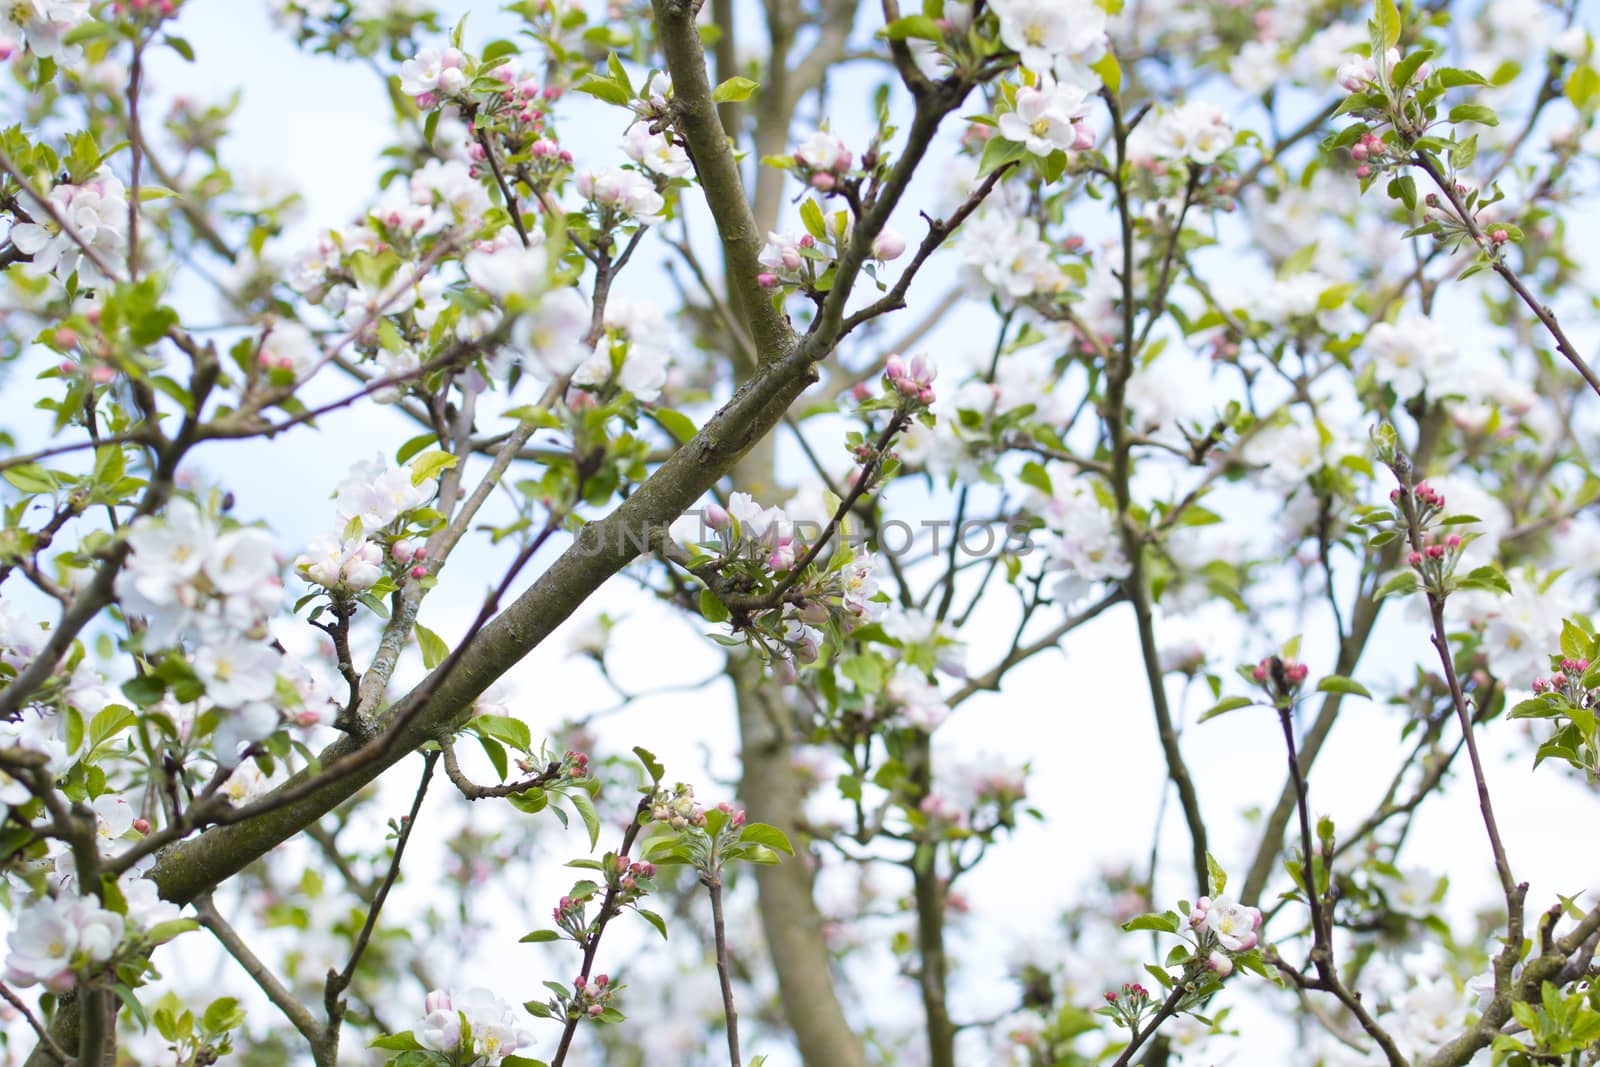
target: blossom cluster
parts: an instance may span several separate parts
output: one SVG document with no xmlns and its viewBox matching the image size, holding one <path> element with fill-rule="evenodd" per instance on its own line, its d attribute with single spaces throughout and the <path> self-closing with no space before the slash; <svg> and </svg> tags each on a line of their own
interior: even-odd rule
<svg viewBox="0 0 1600 1067">
<path fill-rule="evenodd" d="M 116 592 L 126 611 L 145 620 L 144 645 L 150 652 L 188 642 L 192 649 L 190 664 L 210 704 L 223 715 L 213 738 L 217 758 L 231 766 L 239 745 L 268 737 L 281 723 L 279 679 L 287 664 L 268 631 L 267 619 L 281 605 L 283 591 L 275 542 L 265 530 L 253 526 L 222 530 L 216 519 L 187 498 L 173 499 L 161 516 L 145 516 L 134 522 L 125 537 L 131 553 L 117 580 Z"/>
<path fill-rule="evenodd" d="M 1093 0 L 998 0 L 990 5 L 998 18 L 999 35 L 1001 42 L 1017 52 L 1024 67 L 1040 73 L 1050 73 L 1092 89 L 1098 85 L 1098 78 L 1089 68 L 1106 54 L 1108 19 L 1104 8 Z"/>
<path fill-rule="evenodd" d="M 1259 944 L 1259 929 L 1264 919 L 1259 909 L 1242 905 L 1227 896 L 1210 897 L 1200 896 L 1189 915 L 1189 925 L 1200 938 L 1199 947 L 1205 956 L 1206 966 L 1220 977 L 1226 977 L 1235 970 L 1232 955 L 1250 951 Z"/>
<path fill-rule="evenodd" d="M 0 29 L 8 29 L 20 36 L 20 42 L 36 56 L 66 63 L 76 62 L 82 55 L 81 47 L 66 43 L 66 37 L 90 17 L 90 0 L 12 0 L 0 8 Z"/>
<path fill-rule="evenodd" d="M 456 1057 L 450 1061 L 470 1067 L 497 1067 L 505 1058 L 534 1045 L 533 1034 L 526 1028 L 524 1015 L 486 989 L 479 987 L 461 991 L 435 990 L 425 996 L 423 1017 L 411 1030 L 421 1047 Z"/>
<path fill-rule="evenodd" d="M 394 465 L 380 457 L 355 465 L 336 491 L 337 530 L 317 536 L 295 562 L 295 569 L 306 579 L 339 597 L 368 592 L 389 574 L 397 583 L 428 575 L 427 549 L 409 519 L 433 500 L 438 488 L 437 479 L 420 467 Z"/>
<path fill-rule="evenodd" d="M 11 240 L 17 251 L 30 255 L 32 270 L 40 274 L 53 273 L 63 281 L 74 272 L 85 286 L 105 286 L 117 277 L 127 253 L 129 213 L 126 190 L 119 178 L 105 171 L 84 185 L 58 184 L 52 188 L 31 222 L 17 222 L 11 229 Z"/>
</svg>

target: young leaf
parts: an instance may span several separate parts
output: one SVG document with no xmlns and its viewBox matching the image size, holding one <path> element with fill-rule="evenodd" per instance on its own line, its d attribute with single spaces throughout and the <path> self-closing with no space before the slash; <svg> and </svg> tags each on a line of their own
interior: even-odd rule
<svg viewBox="0 0 1600 1067">
<path fill-rule="evenodd" d="M 1317 686 L 1317 691 L 1324 692 L 1350 694 L 1371 699 L 1371 694 L 1363 685 L 1347 677 L 1336 675 L 1330 675 L 1321 679 Z"/>
<path fill-rule="evenodd" d="M 718 85 L 713 92 L 713 98 L 716 103 L 739 102 L 748 99 L 755 91 L 759 87 L 757 82 L 741 76 L 735 76 L 729 78 Z"/>
</svg>

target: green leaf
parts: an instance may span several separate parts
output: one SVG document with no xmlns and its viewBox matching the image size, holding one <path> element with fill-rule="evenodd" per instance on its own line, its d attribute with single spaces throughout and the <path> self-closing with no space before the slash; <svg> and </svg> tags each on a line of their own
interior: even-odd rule
<svg viewBox="0 0 1600 1067">
<path fill-rule="evenodd" d="M 1123 924 L 1122 929 L 1126 932 L 1133 932 L 1147 930 L 1152 930 L 1176 934 L 1179 929 L 1177 917 L 1172 913 L 1151 913 L 1139 916 Z"/>
<path fill-rule="evenodd" d="M 1459 584 L 1464 588 L 1474 588 L 1497 592 L 1507 595 L 1511 594 L 1512 589 L 1508 581 L 1496 566 L 1490 564 L 1474 568 Z"/>
<path fill-rule="evenodd" d="M 368 1047 L 394 1051 L 401 1051 L 424 1050 L 422 1046 L 410 1031 L 398 1034 L 381 1036 L 373 1040 Z"/>
<path fill-rule="evenodd" d="M 1452 108 L 1448 115 L 1449 121 L 1454 123 L 1467 122 L 1473 122 L 1490 127 L 1498 125 L 1498 118 L 1495 112 L 1487 106 L 1475 104 L 1460 104 Z"/>
<path fill-rule="evenodd" d="M 1559 644 L 1564 656 L 1572 658 L 1588 658 L 1594 638 L 1582 627 L 1570 618 L 1563 621 Z"/>
<path fill-rule="evenodd" d="M 591 850 L 597 845 L 600 832 L 600 818 L 593 802 L 588 793 L 580 790 L 569 794 L 568 799 L 583 821 L 589 833 Z"/>
<path fill-rule="evenodd" d="M 980 179 L 1000 168 L 1018 162 L 1028 154 L 1026 146 L 1020 142 L 1007 140 L 999 136 L 993 136 L 986 144 L 981 159 L 977 176 Z"/>
<path fill-rule="evenodd" d="M 425 667 L 430 670 L 436 667 L 448 656 L 449 650 L 447 644 L 437 634 L 418 623 L 414 627 L 416 636 L 422 655 Z"/>
<path fill-rule="evenodd" d="M 1382 585 L 1375 593 L 1375 598 L 1380 600 L 1392 595 L 1408 595 L 1416 592 L 1420 585 L 1417 575 L 1410 570 L 1397 573 Z"/>
<path fill-rule="evenodd" d="M 166 35 L 163 39 L 165 43 L 181 56 L 186 62 L 193 63 L 195 59 L 195 53 L 189 42 L 184 38 L 172 35 Z"/>
<path fill-rule="evenodd" d="M 1371 695 L 1367 688 L 1350 678 L 1338 675 L 1329 675 L 1321 679 L 1316 687 L 1319 692 L 1341 693 L 1359 696 L 1370 699 Z"/>
<path fill-rule="evenodd" d="M 537 930 L 529 933 L 519 939 L 519 943 L 544 943 L 562 940 L 562 934 L 553 930 Z"/>
<path fill-rule="evenodd" d="M 410 467 L 413 486 L 419 486 L 428 479 L 436 476 L 443 470 L 455 467 L 459 461 L 458 456 L 438 450 L 424 453 L 411 461 Z"/>
<path fill-rule="evenodd" d="M 755 843 L 792 856 L 795 851 L 786 835 L 779 828 L 763 823 L 751 823 L 743 827 L 739 839 L 741 843 Z"/>
<path fill-rule="evenodd" d="M 718 103 L 739 102 L 746 100 L 755 92 L 759 85 L 756 81 L 740 76 L 735 76 L 729 78 L 718 85 L 713 92 L 713 100 Z"/>
<path fill-rule="evenodd" d="M 668 938 L 667 926 L 663 918 L 655 912 L 645 908 L 636 908 L 637 913 L 648 922 L 660 933 L 664 940 Z"/>
<path fill-rule="evenodd" d="M 1210 896 L 1219 897 L 1224 891 L 1227 883 L 1227 874 L 1214 857 L 1207 851 L 1206 858 Z"/>
<path fill-rule="evenodd" d="M 652 413 L 655 420 L 666 429 L 679 444 L 685 444 L 692 440 L 698 431 L 692 419 L 680 412 L 672 409 L 658 408 Z"/>
<path fill-rule="evenodd" d="M 478 739 L 481 746 L 493 765 L 500 781 L 504 782 L 509 772 L 509 760 L 504 746 L 497 741 L 483 734 L 479 734 Z M 514 806 L 522 807 L 517 802 L 517 798 L 511 798 Z"/>
<path fill-rule="evenodd" d="M 699 595 L 699 609 L 702 616 L 709 622 L 715 624 L 723 623 L 731 619 L 731 612 L 710 588 L 703 588 Z"/>
<path fill-rule="evenodd" d="M 1024 484 L 1036 489 L 1048 496 L 1053 496 L 1053 488 L 1051 480 L 1045 468 L 1037 462 L 1030 461 L 1024 464 L 1020 474 L 1020 481 Z"/>
<path fill-rule="evenodd" d="M 396 462 L 403 465 L 436 441 L 436 434 L 429 432 L 414 437 L 408 440 L 396 451 Z"/>
<path fill-rule="evenodd" d="M 1094 63 L 1090 65 L 1092 70 L 1099 75 L 1108 90 L 1113 93 L 1120 92 L 1122 81 L 1122 70 L 1119 62 L 1113 51 L 1108 49 L 1102 57 Z"/>
<path fill-rule="evenodd" d="M 827 230 L 825 221 L 820 207 L 816 201 L 808 198 L 802 204 L 800 210 L 801 220 L 807 231 L 816 241 L 824 241 L 827 237 Z"/>
<path fill-rule="evenodd" d="M 1393 199 L 1398 200 L 1404 204 L 1408 211 L 1415 211 L 1417 199 L 1415 181 L 1410 174 L 1402 174 L 1391 179 L 1386 188 L 1387 194 Z"/>
<path fill-rule="evenodd" d="M 922 39 L 937 41 L 942 39 L 943 34 L 936 20 L 925 15 L 915 15 L 896 19 L 888 23 L 882 32 L 889 40 Z"/>
<path fill-rule="evenodd" d="M 1424 47 L 1414 49 L 1405 56 L 1391 71 L 1391 82 L 1397 86 L 1405 86 L 1410 84 L 1416 72 L 1433 54 L 1432 50 Z"/>
<path fill-rule="evenodd" d="M 202 1018 L 202 1024 L 206 1030 L 214 1034 L 219 1034 L 235 1028 L 245 1020 L 246 1013 L 235 998 L 225 997 L 214 1001 L 207 1007 Z"/>
<path fill-rule="evenodd" d="M 1394 0 L 1375 0 L 1374 9 L 1375 23 L 1384 49 L 1394 47 L 1400 39 L 1402 25 L 1401 17 Z"/>
<path fill-rule="evenodd" d="M 1256 702 L 1252 699 L 1244 696 L 1234 696 L 1225 698 L 1206 711 L 1198 718 L 1197 722 L 1204 722 L 1233 710 L 1251 706 Z"/>
<path fill-rule="evenodd" d="M 143 939 L 147 945 L 162 945 L 184 933 L 197 929 L 199 925 L 197 921 L 191 918 L 184 918 L 155 924 L 146 931 Z"/>
<path fill-rule="evenodd" d="M 123 693 L 138 707 L 147 707 L 160 700 L 166 689 L 165 683 L 156 676 L 147 674 L 137 676 L 124 683 L 121 688 Z"/>
<path fill-rule="evenodd" d="M 664 767 L 651 752 L 636 745 L 632 750 L 639 759 L 653 783 L 659 783 L 664 775 Z"/>
<path fill-rule="evenodd" d="M 611 104 L 625 106 L 632 97 L 625 88 L 608 78 L 602 78 L 591 75 L 575 87 L 576 91 L 585 93 Z"/>
<path fill-rule="evenodd" d="M 621 86 L 630 98 L 635 95 L 628 73 L 615 52 L 610 52 L 607 58 L 608 71 L 612 81 Z"/>
<path fill-rule="evenodd" d="M 1438 69 L 1433 75 L 1442 87 L 1449 88 L 1468 86 L 1487 86 L 1491 84 L 1488 79 L 1474 71 L 1465 69 L 1447 67 Z"/>
<path fill-rule="evenodd" d="M 135 724 L 137 719 L 132 711 L 122 705 L 109 705 L 94 716 L 89 725 L 88 738 L 89 748 L 93 750 L 125 729 Z"/>
<path fill-rule="evenodd" d="M 1567 81 L 1565 87 L 1565 94 L 1571 103 L 1580 110 L 1586 109 L 1600 91 L 1600 74 L 1590 65 L 1584 64 L 1577 67 Z"/>
<path fill-rule="evenodd" d="M 472 723 L 481 734 L 492 737 L 521 752 L 529 753 L 531 745 L 531 733 L 528 725 L 520 720 L 506 716 L 484 714 L 473 718 Z"/>
<path fill-rule="evenodd" d="M 36 463 L 29 463 L 9 468 L 0 473 L 0 477 L 22 492 L 35 494 L 52 492 L 59 487 L 60 483 L 55 473 L 47 470 Z"/>
</svg>

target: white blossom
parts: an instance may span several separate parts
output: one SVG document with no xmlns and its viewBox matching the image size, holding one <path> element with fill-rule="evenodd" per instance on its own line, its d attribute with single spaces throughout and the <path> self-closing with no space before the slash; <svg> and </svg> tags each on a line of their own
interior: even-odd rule
<svg viewBox="0 0 1600 1067">
<path fill-rule="evenodd" d="M 231 637 L 224 640 L 204 644 L 194 653 L 193 670 L 206 687 L 207 696 L 220 707 L 236 707 L 250 702 L 270 700 L 274 692 L 276 673 L 282 658 L 274 649 L 260 641 Z"/>
<path fill-rule="evenodd" d="M 661 221 L 665 201 L 652 182 L 637 171 L 617 168 L 597 175 L 591 172 L 580 172 L 574 181 L 580 194 L 592 200 L 599 206 L 617 211 L 647 225 Z"/>
<path fill-rule="evenodd" d="M 666 178 L 682 178 L 690 174 L 693 168 L 685 150 L 661 133 L 653 133 L 645 123 L 636 123 L 625 132 L 622 148 L 631 160 Z"/>
<path fill-rule="evenodd" d="M 115 953 L 124 935 L 124 921 L 121 915 L 102 908 L 91 899 L 67 891 L 57 897 L 38 900 L 18 912 L 16 928 L 8 935 L 8 952 L 5 975 L 7 981 L 18 986 L 42 985 L 54 992 L 64 992 L 74 987 L 76 969 L 107 962 Z"/>
<path fill-rule="evenodd" d="M 122 182 L 107 173 L 82 186 L 64 184 L 53 187 L 41 208 L 35 210 L 35 221 L 14 224 L 10 239 L 18 251 L 30 255 L 32 268 L 39 273 L 55 272 L 64 278 L 76 270 L 82 283 L 91 286 L 108 284 L 112 279 L 101 268 L 117 273 L 127 248 L 128 207 Z"/>
<path fill-rule="evenodd" d="M 75 63 L 82 55 L 82 47 L 65 44 L 66 35 L 89 17 L 90 0 L 6 0 L 0 7 L 0 27 L 9 26 L 20 32 L 30 50 L 38 57 L 55 59 L 63 63 Z"/>
<path fill-rule="evenodd" d="M 536 228 L 530 233 L 538 233 L 541 239 L 526 247 L 518 241 L 473 250 L 463 257 L 462 265 L 470 281 L 495 297 L 503 298 L 514 295 L 530 296 L 544 289 L 549 277 L 549 254 L 541 247 L 543 231 Z"/>
<path fill-rule="evenodd" d="M 399 75 L 401 91 L 414 97 L 429 93 L 457 93 L 466 85 L 465 58 L 458 49 L 449 48 L 442 51 L 435 48 L 423 48 L 417 55 L 401 64 Z"/>
<path fill-rule="evenodd" d="M 357 464 L 336 491 L 336 508 L 340 529 L 364 535 L 385 528 L 401 516 L 430 502 L 437 491 L 437 480 L 431 477 L 416 480 L 410 467 L 397 466 L 378 456 L 375 460 Z"/>
<path fill-rule="evenodd" d="M 528 368 L 538 379 L 546 381 L 571 374 L 590 353 L 581 342 L 589 330 L 592 311 L 587 300 L 573 287 L 564 287 L 546 293 L 535 307 L 518 318 L 513 330 L 513 340 L 518 347 L 534 357 Z"/>
<path fill-rule="evenodd" d="M 1399 399 L 1408 399 L 1430 388 L 1441 392 L 1442 375 L 1450 361 L 1454 347 L 1448 334 L 1433 320 L 1408 310 L 1394 322 L 1378 322 L 1367 332 L 1363 348 L 1369 358 L 1378 383 L 1392 387 Z"/>
<path fill-rule="evenodd" d="M 1057 82 L 1049 75 L 1041 75 L 1037 86 L 1023 85 L 1017 89 L 1014 110 L 1001 114 L 998 119 L 998 134 L 1007 140 L 1023 143 L 1030 153 L 1046 157 L 1056 150 L 1066 151 L 1082 146 L 1079 139 L 1080 121 L 1086 113 L 1088 94 L 1076 85 Z"/>
<path fill-rule="evenodd" d="M 994 0 L 990 7 L 999 15 L 1001 41 L 1020 54 L 1023 65 L 1034 71 L 1059 70 L 1064 62 L 1091 63 L 1103 56 L 1106 46 L 1107 17 L 1103 8 L 1092 0 Z"/>
<path fill-rule="evenodd" d="M 464 1053 L 471 1058 L 465 1061 L 475 1066 L 496 1067 L 508 1056 L 532 1046 L 534 1040 L 524 1015 L 486 989 L 473 988 L 460 992 L 430 992 L 425 999 L 425 1015 L 413 1028 L 413 1035 L 424 1048 L 447 1053 Z M 463 1048 L 463 1019 L 470 1038 Z"/>
</svg>

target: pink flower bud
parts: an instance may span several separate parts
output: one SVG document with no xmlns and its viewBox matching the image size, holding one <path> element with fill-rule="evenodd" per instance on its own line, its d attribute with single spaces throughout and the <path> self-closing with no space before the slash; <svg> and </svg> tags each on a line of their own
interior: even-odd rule
<svg viewBox="0 0 1600 1067">
<path fill-rule="evenodd" d="M 1423 561 L 1423 557 L 1421 553 L 1413 550 L 1408 557 L 1408 562 L 1411 567 L 1420 567 Z"/>
<path fill-rule="evenodd" d="M 1096 140 L 1094 131 L 1086 124 L 1079 122 L 1073 122 L 1074 138 L 1071 144 L 1071 148 L 1076 151 L 1087 151 L 1095 148 Z"/>
<path fill-rule="evenodd" d="M 405 563 L 411 561 L 415 546 L 413 542 L 403 539 L 395 541 L 391 548 L 392 558 L 397 562 Z"/>
<path fill-rule="evenodd" d="M 432 1014 L 436 1012 L 449 1012 L 454 1009 L 450 995 L 447 991 L 439 990 L 430 992 L 425 997 L 424 1008 L 425 1014 Z"/>
<path fill-rule="evenodd" d="M 1222 978 L 1228 977 L 1234 971 L 1234 963 L 1230 958 L 1219 952 L 1214 951 L 1209 956 L 1206 963 L 1207 968 Z"/>
<path fill-rule="evenodd" d="M 148 834 L 151 828 L 151 823 L 146 819 L 141 817 L 135 819 L 132 824 L 132 828 L 141 835 Z"/>
<path fill-rule="evenodd" d="M 728 529 L 731 524 L 731 516 L 724 508 L 717 504 L 713 503 L 707 506 L 703 514 L 703 518 L 707 526 L 715 531 L 720 532 Z"/>
<path fill-rule="evenodd" d="M 1251 672 L 1253 679 L 1258 682 L 1262 682 L 1266 681 L 1268 674 L 1268 668 L 1263 664 L 1258 664 Z"/>
<path fill-rule="evenodd" d="M 69 327 L 61 327 L 56 329 L 55 334 L 55 340 L 57 345 L 61 347 L 68 348 L 75 346 L 78 341 L 78 337 L 75 331 Z"/>
<path fill-rule="evenodd" d="M 438 106 L 439 100 L 438 95 L 431 91 L 418 94 L 415 98 L 415 103 L 418 108 L 425 111 L 430 110 Z"/>
<path fill-rule="evenodd" d="M 813 175 L 810 180 L 811 187 L 819 191 L 826 192 L 832 191 L 837 186 L 837 180 L 832 173 L 821 172 Z"/>
<path fill-rule="evenodd" d="M 596 986 L 603 989 L 609 984 L 609 977 L 605 974 L 600 974 L 595 977 L 594 981 Z"/>
<path fill-rule="evenodd" d="M 1540 694 L 1544 692 L 1549 688 L 1547 682 L 1542 678 L 1534 678 L 1531 685 L 1532 691 L 1536 694 Z"/>
<path fill-rule="evenodd" d="M 1462 538 L 1458 535 L 1452 534 L 1445 537 L 1445 545 L 1451 549 L 1457 549 L 1461 547 L 1462 543 Z"/>
<path fill-rule="evenodd" d="M 295 720 L 298 725 L 304 728 L 308 728 L 317 725 L 321 722 L 321 716 L 315 711 L 308 709 L 298 712 L 295 716 Z"/>
<path fill-rule="evenodd" d="M 0 36 L 0 62 L 8 60 L 19 51 L 18 43 L 10 37 Z"/>
<path fill-rule="evenodd" d="M 872 257 L 885 262 L 897 259 L 906 251 L 906 241 L 898 232 L 885 228 L 874 241 L 872 247 Z"/>
<path fill-rule="evenodd" d="M 769 272 L 760 272 L 757 277 L 758 285 L 764 289 L 772 289 L 778 286 L 779 280 L 776 274 Z"/>
<path fill-rule="evenodd" d="M 1361 179 L 1365 179 L 1371 175 L 1372 171 L 1371 167 L 1363 163 L 1355 169 L 1356 176 Z"/>
<path fill-rule="evenodd" d="M 1495 229 L 1489 233 L 1489 239 L 1493 244 L 1498 245 L 1506 243 L 1509 239 L 1509 233 L 1503 229 Z"/>
<path fill-rule="evenodd" d="M 411 578 L 416 579 L 424 578 L 428 572 L 425 566 L 418 565 L 411 568 L 409 573 Z"/>
</svg>

